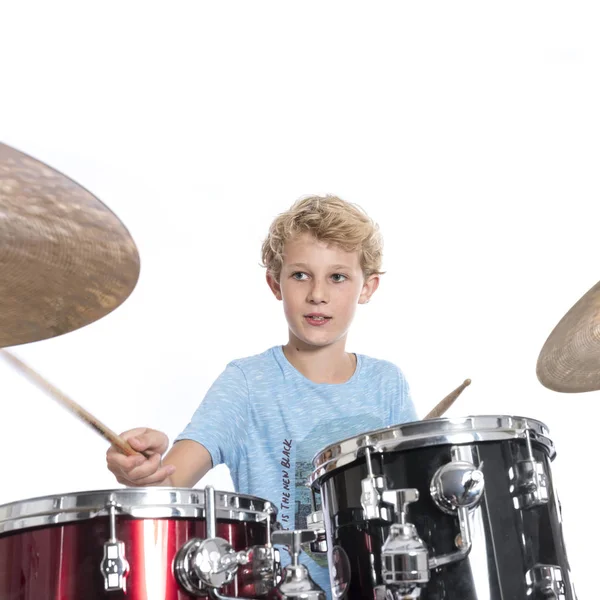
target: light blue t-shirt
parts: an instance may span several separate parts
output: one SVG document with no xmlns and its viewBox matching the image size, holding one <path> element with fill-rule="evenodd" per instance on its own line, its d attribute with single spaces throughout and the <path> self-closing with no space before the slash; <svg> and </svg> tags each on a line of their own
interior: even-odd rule
<svg viewBox="0 0 600 600">
<path fill-rule="evenodd" d="M 280 345 L 257 355 L 232 361 L 212 385 L 187 426 L 175 441 L 186 439 L 193 440 L 203 445 L 212 456 L 213 467 L 224 462 L 229 468 L 236 492 L 260 497 L 273 503 L 278 508 L 278 520 L 285 529 L 302 529 L 307 527 L 307 516 L 311 510 L 310 491 L 306 483 L 312 471 L 312 458 L 323 448 L 342 439 L 391 425 L 418 420 L 407 383 L 400 369 L 392 363 L 358 354 L 355 372 L 349 380 L 340 384 L 317 384 L 305 377 L 287 359 Z M 302 562 L 307 565 L 312 577 L 331 597 L 329 575 L 324 556 L 317 564 L 304 550 L 301 555 Z M 286 551 L 282 551 L 282 562 L 288 563 Z"/>
</svg>

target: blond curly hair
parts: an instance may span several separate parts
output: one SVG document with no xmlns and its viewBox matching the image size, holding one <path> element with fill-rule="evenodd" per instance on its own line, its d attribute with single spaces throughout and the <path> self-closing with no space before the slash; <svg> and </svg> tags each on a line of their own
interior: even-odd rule
<svg viewBox="0 0 600 600">
<path fill-rule="evenodd" d="M 360 262 L 365 279 L 374 274 L 384 274 L 381 270 L 382 261 L 383 241 L 378 225 L 358 205 L 347 202 L 334 195 L 310 196 L 296 201 L 289 210 L 278 215 L 271 225 L 267 236 L 262 245 L 262 263 L 278 282 L 282 267 L 285 243 L 297 234 L 309 232 L 316 240 L 337 246 L 348 252 L 358 251 L 360 255 Z"/>
</svg>

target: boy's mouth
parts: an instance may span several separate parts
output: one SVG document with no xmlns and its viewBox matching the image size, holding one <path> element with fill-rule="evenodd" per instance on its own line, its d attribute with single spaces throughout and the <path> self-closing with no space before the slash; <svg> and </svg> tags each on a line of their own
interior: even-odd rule
<svg viewBox="0 0 600 600">
<path fill-rule="evenodd" d="M 311 313 L 304 316 L 305 320 L 312 325 L 322 325 L 328 322 L 332 317 L 325 315 L 321 313 Z"/>
</svg>

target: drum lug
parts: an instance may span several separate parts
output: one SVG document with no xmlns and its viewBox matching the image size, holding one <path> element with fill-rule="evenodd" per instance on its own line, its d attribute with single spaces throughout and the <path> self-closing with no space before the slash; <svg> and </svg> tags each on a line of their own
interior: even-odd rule
<svg viewBox="0 0 600 600">
<path fill-rule="evenodd" d="M 361 481 L 362 490 L 361 499 L 361 503 L 363 510 L 365 520 L 382 519 L 388 521 L 390 520 L 388 515 L 381 503 L 382 495 L 385 490 L 385 483 L 382 477 L 369 476 Z"/>
<path fill-rule="evenodd" d="M 322 509 L 317 509 L 316 493 L 314 489 L 311 489 L 311 502 L 312 512 L 307 515 L 307 528 L 316 532 L 317 536 L 315 541 L 310 543 L 310 549 L 313 554 L 327 554 L 327 542 L 326 533 L 323 513 Z"/>
<path fill-rule="evenodd" d="M 129 564 L 125 557 L 125 548 L 124 543 L 116 538 L 116 511 L 117 505 L 114 500 L 110 500 L 107 504 L 107 508 L 109 512 L 109 539 L 104 545 L 104 556 L 100 566 L 101 571 L 104 579 L 104 588 L 106 592 L 121 591 L 126 591 L 126 578 L 129 572 Z"/>
<path fill-rule="evenodd" d="M 526 573 L 527 593 L 527 597 L 533 600 L 551 598 L 558 600 L 566 600 L 565 585 L 562 574 L 562 570 L 559 566 L 538 564 Z"/>
<path fill-rule="evenodd" d="M 315 532 L 316 536 L 315 541 L 310 542 L 310 549 L 312 553 L 319 554 L 327 554 L 327 544 L 323 513 L 321 509 L 308 514 L 307 520 L 307 528 L 310 530 Z"/>
<path fill-rule="evenodd" d="M 513 500 L 514 505 L 516 509 L 527 509 L 547 504 L 549 500 L 548 477 L 543 463 L 535 460 L 533 453 L 531 444 L 530 431 L 526 430 L 525 435 L 527 451 L 527 458 L 517 461 L 516 466 L 509 469 L 509 478 L 511 483 L 510 490 Z"/>
<path fill-rule="evenodd" d="M 287 546 L 291 557 L 291 564 L 285 567 L 281 581 L 267 597 L 271 600 L 326 600 L 326 594 L 312 579 L 306 566 L 300 563 L 299 558 L 301 551 L 302 544 L 316 542 L 318 535 L 318 531 L 310 530 L 295 530 L 289 531 L 285 530 L 273 532 L 272 537 L 272 543 Z"/>
<path fill-rule="evenodd" d="M 365 520 L 383 520 L 387 522 L 393 522 L 393 518 L 388 508 L 383 502 L 382 496 L 386 489 L 386 484 L 384 478 L 380 476 L 374 476 L 372 466 L 370 447 L 366 447 L 364 452 L 366 465 L 368 472 L 368 476 L 361 481 L 362 492 L 360 499 Z"/>
</svg>

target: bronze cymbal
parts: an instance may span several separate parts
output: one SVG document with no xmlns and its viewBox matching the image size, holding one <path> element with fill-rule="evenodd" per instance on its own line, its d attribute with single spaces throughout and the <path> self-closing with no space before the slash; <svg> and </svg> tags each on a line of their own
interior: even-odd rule
<svg viewBox="0 0 600 600">
<path fill-rule="evenodd" d="M 557 392 L 576 393 L 600 390 L 600 281 L 580 298 L 558 323 L 546 341 L 539 355 L 536 371 L 538 379 L 546 387 Z"/>
<path fill-rule="evenodd" d="M 140 263 L 137 249 L 127 229 L 109 209 L 88 191 L 61 173 L 15 149 L 0 143 L 0 347 L 14 346 L 58 336 L 85 326 L 103 317 L 118 307 L 129 297 L 139 279 Z"/>
</svg>

